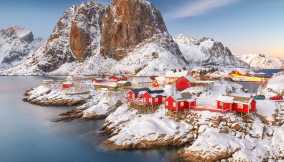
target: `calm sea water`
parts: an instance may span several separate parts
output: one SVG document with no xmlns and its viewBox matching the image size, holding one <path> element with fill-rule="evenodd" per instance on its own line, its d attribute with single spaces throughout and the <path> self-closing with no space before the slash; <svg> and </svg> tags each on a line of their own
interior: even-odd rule
<svg viewBox="0 0 284 162">
<path fill-rule="evenodd" d="M 271 77 L 275 74 L 280 72 L 283 71 L 284 71 L 284 69 L 264 69 L 255 71 L 257 73 L 263 73 L 268 76 Z"/>
<path fill-rule="evenodd" d="M 22 98 L 24 91 L 37 85 L 43 78 L 27 77 L 0 77 L 0 162 L 164 162 L 171 161 L 173 154 L 169 151 L 148 151 L 144 152 L 138 151 L 127 151 L 123 152 L 117 151 L 107 151 L 102 148 L 101 144 L 105 137 L 104 137 L 98 133 L 102 121 L 76 121 L 64 123 L 55 123 L 51 121 L 60 113 L 71 108 L 45 107 L 36 106 L 22 102 Z"/>
</svg>

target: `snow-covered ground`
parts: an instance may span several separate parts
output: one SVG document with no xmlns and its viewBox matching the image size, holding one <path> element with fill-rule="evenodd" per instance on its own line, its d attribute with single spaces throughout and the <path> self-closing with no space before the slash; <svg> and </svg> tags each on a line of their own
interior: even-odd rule
<svg viewBox="0 0 284 162">
<path fill-rule="evenodd" d="M 90 107 L 83 111 L 83 118 L 90 118 L 103 116 L 107 116 L 110 112 L 114 110 L 124 102 L 125 98 L 124 93 L 120 92 L 108 92 L 107 90 L 103 91 L 98 91 L 93 94 L 92 95 L 92 99 L 89 100 L 88 107 Z"/>
<path fill-rule="evenodd" d="M 258 141 L 248 137 L 245 139 L 240 139 L 230 135 L 222 133 L 220 133 L 215 129 L 207 129 L 204 133 L 200 135 L 198 139 L 190 146 L 185 148 L 182 156 L 186 159 L 192 161 L 216 161 L 224 159 L 228 159 L 230 161 L 250 161 L 254 162 L 261 161 L 268 157 L 268 153 L 270 148 L 267 143 Z"/>
<path fill-rule="evenodd" d="M 183 121 L 178 122 L 165 116 L 165 109 L 160 109 L 156 112 L 152 114 L 138 114 L 134 111 L 130 110 L 126 105 L 122 105 L 124 106 L 119 107 L 115 112 L 106 119 L 106 122 L 108 126 L 107 129 L 111 130 L 113 135 L 108 139 L 106 143 L 111 147 L 117 149 L 136 149 L 138 148 L 143 149 L 166 146 L 179 146 L 192 141 L 193 139 L 193 134 L 191 134 L 192 125 Z"/>
</svg>

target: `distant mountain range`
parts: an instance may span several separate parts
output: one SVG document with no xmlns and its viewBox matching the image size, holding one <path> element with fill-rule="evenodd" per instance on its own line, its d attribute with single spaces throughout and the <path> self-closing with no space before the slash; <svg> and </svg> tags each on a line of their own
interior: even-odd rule
<svg viewBox="0 0 284 162">
<path fill-rule="evenodd" d="M 222 66 L 243 67 L 248 67 L 248 64 L 238 58 L 234 55 L 232 53 L 229 48 L 225 46 L 220 42 L 214 40 L 214 39 L 205 37 L 200 39 L 197 39 L 192 37 L 186 36 L 181 34 L 176 37 L 175 36 L 175 40 L 179 46 L 179 47 L 187 61 L 191 63 L 192 64 L 202 66 Z"/>
<path fill-rule="evenodd" d="M 245 62 L 250 65 L 250 67 L 258 69 L 280 69 L 284 68 L 284 60 L 280 58 L 269 56 L 271 55 L 259 54 L 252 54 L 248 55 L 242 55 L 237 57 Z"/>
<path fill-rule="evenodd" d="M 94 1 L 87 2 L 70 8 L 66 10 L 55 26 L 53 31 L 47 41 L 43 41 L 39 39 L 34 39 L 31 31 L 18 27 L 14 27 L 1 30 L 0 35 L 0 74 L 5 75 L 56 75 L 89 74 L 112 73 L 124 73 L 138 75 L 155 75 L 164 73 L 169 70 L 179 68 L 191 68 L 195 66 L 244 67 L 249 67 L 249 62 L 245 59 L 239 58 L 232 54 L 229 48 L 225 46 L 221 43 L 210 38 L 205 38 L 197 39 L 182 35 L 173 38 L 168 31 L 159 10 L 146 0 L 115 0 L 108 6 L 99 5 Z"/>
</svg>

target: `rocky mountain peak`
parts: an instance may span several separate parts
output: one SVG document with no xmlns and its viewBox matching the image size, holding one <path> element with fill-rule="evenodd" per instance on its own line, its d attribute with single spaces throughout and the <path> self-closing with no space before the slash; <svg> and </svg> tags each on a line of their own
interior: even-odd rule
<svg viewBox="0 0 284 162">
<path fill-rule="evenodd" d="M 161 15 L 159 11 L 149 2 L 145 0 L 113 0 L 110 6 L 108 6 L 104 15 L 102 18 L 102 26 L 101 30 L 102 34 L 101 45 L 101 54 L 115 59 L 119 60 L 126 56 L 129 50 L 145 40 L 151 37 L 156 34 L 161 34 L 165 33 L 168 34 L 165 24 Z"/>
<path fill-rule="evenodd" d="M 182 35 L 178 35 L 175 39 L 182 53 L 185 57 L 187 61 L 192 63 L 195 64 L 203 66 L 233 66 L 244 67 L 248 67 L 248 65 L 234 56 L 228 47 L 224 46 L 222 42 L 215 41 L 214 39 L 206 37 L 199 39 Z"/>
<path fill-rule="evenodd" d="M 28 43 L 32 42 L 33 40 L 34 42 L 34 37 L 32 31 L 27 29 L 23 27 L 15 26 L 11 26 L 13 27 L 9 27 L 5 29 L 0 30 L 1 35 L 4 37 L 14 39 L 18 39 L 22 41 L 24 41 Z"/>
<path fill-rule="evenodd" d="M 0 30 L 0 69 L 4 68 L 8 68 L 15 65 L 20 64 L 23 59 L 27 57 L 35 50 L 41 45 L 42 41 L 40 38 L 34 38 L 32 31 L 23 27 L 17 26 L 13 26 L 5 29 Z"/>
</svg>

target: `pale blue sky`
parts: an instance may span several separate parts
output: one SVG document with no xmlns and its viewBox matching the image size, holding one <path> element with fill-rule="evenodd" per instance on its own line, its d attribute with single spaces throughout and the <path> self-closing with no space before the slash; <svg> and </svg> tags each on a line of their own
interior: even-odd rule
<svg viewBox="0 0 284 162">
<path fill-rule="evenodd" d="M 208 36 L 221 41 L 226 45 L 230 47 L 234 53 L 244 54 L 253 53 L 265 53 L 284 57 L 284 0 L 152 0 L 156 7 L 160 9 L 164 17 L 169 30 L 173 35 L 181 33 L 198 37 Z M 82 0 L 0 0 L 0 28 L 16 25 L 24 26 L 33 30 L 36 35 L 47 38 L 57 21 L 62 15 L 65 9 L 73 4 L 77 4 L 82 2 Z M 109 0 L 98 0 L 105 3 Z"/>
</svg>

